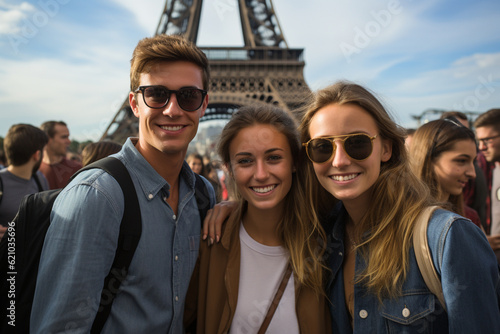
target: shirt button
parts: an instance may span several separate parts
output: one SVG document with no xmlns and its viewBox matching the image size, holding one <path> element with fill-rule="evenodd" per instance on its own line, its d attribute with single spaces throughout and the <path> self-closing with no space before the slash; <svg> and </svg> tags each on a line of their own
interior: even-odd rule
<svg viewBox="0 0 500 334">
<path fill-rule="evenodd" d="M 176 218 L 177 218 L 175 214 L 172 216 L 172 219 L 176 220 Z"/>
<path fill-rule="evenodd" d="M 359 313 L 359 316 L 363 319 L 367 318 L 368 314 L 369 313 L 365 310 L 361 310 Z"/>
<path fill-rule="evenodd" d="M 405 307 L 402 312 L 402 315 L 406 318 L 410 315 L 410 311 L 409 309 Z"/>
<path fill-rule="evenodd" d="M 154 195 L 153 194 L 149 194 L 148 197 L 149 199 L 153 199 Z"/>
<path fill-rule="evenodd" d="M 176 262 L 178 260 L 178 256 L 176 255 L 174 259 L 175 259 Z"/>
<path fill-rule="evenodd" d="M 178 296 L 175 296 L 175 301 L 178 301 L 179 300 Z"/>
<path fill-rule="evenodd" d="M 341 252 L 339 252 L 339 256 L 342 256 L 344 254 Z"/>
</svg>

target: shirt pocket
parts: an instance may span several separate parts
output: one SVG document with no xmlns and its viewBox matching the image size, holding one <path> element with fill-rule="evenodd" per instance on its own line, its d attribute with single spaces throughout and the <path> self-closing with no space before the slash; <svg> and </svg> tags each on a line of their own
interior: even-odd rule
<svg viewBox="0 0 500 334">
<path fill-rule="evenodd" d="M 384 304 L 381 308 L 380 313 L 386 323 L 387 333 L 433 333 L 432 328 L 430 328 L 429 321 L 433 320 L 429 316 L 435 312 L 435 296 L 427 291 L 423 292 L 409 293 L 404 293 L 402 297 L 391 300 L 385 300 Z"/>
</svg>

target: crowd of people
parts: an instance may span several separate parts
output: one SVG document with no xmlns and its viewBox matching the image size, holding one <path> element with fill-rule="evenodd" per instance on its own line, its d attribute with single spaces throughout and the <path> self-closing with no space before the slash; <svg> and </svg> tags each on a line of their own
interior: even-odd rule
<svg viewBox="0 0 500 334">
<path fill-rule="evenodd" d="M 235 112 L 219 136 L 216 159 L 187 151 L 208 105 L 210 73 L 207 56 L 196 46 L 178 35 L 159 35 L 141 40 L 132 53 L 129 104 L 139 123 L 139 138 L 128 138 L 123 145 L 105 141 L 88 144 L 79 157 L 68 157 L 69 129 L 63 121 L 44 122 L 39 128 L 21 123 L 11 127 L 4 140 L 5 168 L 0 171 L 0 223 L 4 226 L 13 219 L 23 196 L 48 189 L 63 188 L 53 205 L 50 226 L 44 239 L 30 319 L 31 333 L 96 332 L 94 318 L 103 319 L 102 333 L 478 333 L 500 333 L 500 109 L 492 109 L 479 116 L 472 125 L 463 113 L 451 112 L 414 130 L 406 129 L 397 124 L 371 90 L 355 83 L 340 81 L 316 91 L 297 113 L 301 119 L 278 107 L 265 104 L 246 105 Z M 122 244 L 121 221 L 125 211 L 124 195 L 117 180 L 101 169 L 89 169 L 71 177 L 84 166 L 111 154 L 124 164 L 135 188 L 141 220 L 140 236 L 109 312 L 103 315 L 102 303 L 109 289 L 104 283 Z M 420 259 L 423 248 L 428 251 L 427 261 L 434 270 L 438 293 L 430 284 Z M 426 212 L 431 213 L 424 223 L 425 242 L 415 238 Z M 204 223 L 201 206 L 210 207 Z"/>
</svg>

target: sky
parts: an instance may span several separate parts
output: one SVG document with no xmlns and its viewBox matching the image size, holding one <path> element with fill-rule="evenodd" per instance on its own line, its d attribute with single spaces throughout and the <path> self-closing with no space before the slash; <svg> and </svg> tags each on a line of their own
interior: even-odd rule
<svg viewBox="0 0 500 334">
<path fill-rule="evenodd" d="M 417 123 L 412 117 L 430 109 L 439 109 L 482 112 L 500 105 L 500 0 L 401 0 L 379 1 L 357 0 L 273 0 L 273 5 L 289 48 L 304 48 L 304 77 L 310 88 L 315 91 L 339 80 L 349 80 L 363 85 L 375 92 L 399 124 L 406 127 L 417 127 Z M 130 58 L 134 48 L 140 39 L 154 35 L 166 0 L 32 0 L 26 1 L 0 0 L 0 136 L 4 137 L 9 127 L 17 123 L 28 123 L 38 126 L 46 120 L 63 120 L 68 124 L 72 139 L 82 141 L 99 139 L 128 95 Z M 237 0 L 206 0 L 203 5 L 198 42 L 199 46 L 243 46 Z"/>
</svg>

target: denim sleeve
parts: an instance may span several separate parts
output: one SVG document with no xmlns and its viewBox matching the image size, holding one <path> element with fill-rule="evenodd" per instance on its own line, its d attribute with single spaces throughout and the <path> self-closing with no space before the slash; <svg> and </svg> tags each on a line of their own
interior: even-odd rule
<svg viewBox="0 0 500 334">
<path fill-rule="evenodd" d="M 496 258 L 483 232 L 469 221 L 462 219 L 457 219 L 447 225 L 440 237 L 438 253 L 438 262 L 441 257 L 441 264 L 436 267 L 441 269 L 441 277 L 443 290 L 448 316 L 450 333 L 500 333 L 500 313 L 498 301 L 499 285 L 500 278 Z"/>
<path fill-rule="evenodd" d="M 51 216 L 51 224 L 48 230 L 42 251 L 30 324 L 32 333 L 58 333 L 62 332 L 81 333 L 88 333 L 95 317 L 105 277 L 109 272 L 115 253 L 123 209 L 123 195 L 117 182 L 113 179 L 104 187 L 90 183 L 70 185 L 57 197 Z M 114 194 L 114 200 L 110 194 Z"/>
</svg>

